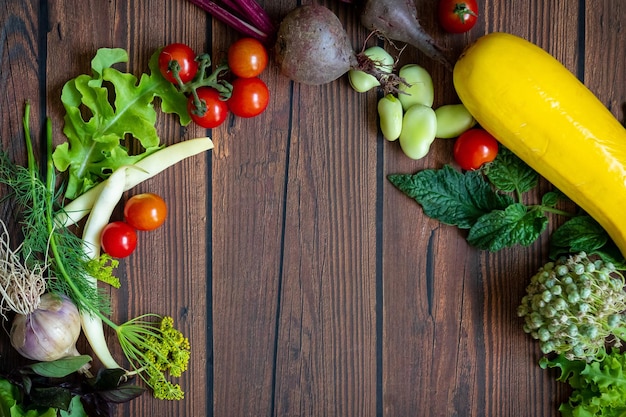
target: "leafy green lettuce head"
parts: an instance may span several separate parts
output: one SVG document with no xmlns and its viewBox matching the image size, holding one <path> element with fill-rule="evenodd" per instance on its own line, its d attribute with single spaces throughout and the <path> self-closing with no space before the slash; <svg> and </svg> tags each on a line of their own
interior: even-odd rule
<svg viewBox="0 0 626 417">
<path fill-rule="evenodd" d="M 161 144 L 155 126 L 157 115 L 153 105 L 155 97 L 161 98 L 161 111 L 178 114 L 182 126 L 191 122 L 186 108 L 187 98 L 162 76 L 158 68 L 158 50 L 152 57 L 149 65 L 151 74 L 142 74 L 139 81 L 133 74 L 125 73 L 112 67 L 116 64 L 128 62 L 127 52 L 122 49 L 100 48 L 91 62 L 92 75 L 82 74 L 64 84 L 61 98 L 66 112 L 63 132 L 67 137 L 67 141 L 57 146 L 53 154 L 55 168 L 62 172 L 70 170 L 65 197 L 73 199 L 104 179 L 120 166 L 132 164 L 158 149 Z M 124 143 L 129 136 L 139 141 L 141 151 L 132 154 Z"/>
</svg>

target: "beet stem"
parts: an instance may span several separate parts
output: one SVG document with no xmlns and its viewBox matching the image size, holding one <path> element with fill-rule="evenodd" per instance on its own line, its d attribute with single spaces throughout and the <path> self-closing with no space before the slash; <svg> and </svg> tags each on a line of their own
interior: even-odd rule
<svg viewBox="0 0 626 417">
<path fill-rule="evenodd" d="M 275 28 L 267 12 L 254 0 L 233 0 L 242 11 L 242 12 L 249 20 L 255 26 L 269 35 L 275 33 Z"/>
<path fill-rule="evenodd" d="M 234 12 L 240 15 L 241 16 L 245 14 L 238 4 L 238 3 L 232 0 L 222 0 L 222 2 L 225 6 L 229 8 Z"/>
<path fill-rule="evenodd" d="M 264 43 L 268 43 L 269 35 L 265 32 L 256 27 L 210 0 L 188 0 L 192 3 L 198 6 L 216 18 L 242 34 L 248 36 L 255 38 Z"/>
</svg>

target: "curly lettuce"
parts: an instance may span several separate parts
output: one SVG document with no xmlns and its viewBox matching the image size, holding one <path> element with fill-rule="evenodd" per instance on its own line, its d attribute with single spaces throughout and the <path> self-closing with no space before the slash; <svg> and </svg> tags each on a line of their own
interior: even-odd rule
<svg viewBox="0 0 626 417">
<path fill-rule="evenodd" d="M 162 76 L 158 68 L 158 50 L 152 57 L 149 64 L 150 74 L 142 74 L 139 80 L 132 74 L 119 71 L 112 66 L 129 61 L 126 50 L 116 48 L 100 48 L 91 62 L 92 75 L 82 74 L 64 84 L 61 98 L 66 112 L 63 131 L 68 140 L 57 146 L 53 154 L 55 168 L 61 172 L 70 171 L 65 194 L 66 198 L 73 199 L 106 178 L 118 167 L 134 163 L 160 148 L 160 141 L 155 126 L 157 115 L 153 103 L 156 97 L 160 98 L 162 112 L 177 114 L 183 127 L 191 122 L 187 110 L 187 98 Z M 125 143 L 129 136 L 139 141 L 140 151 L 131 153 Z"/>
<path fill-rule="evenodd" d="M 557 380 L 571 384 L 573 391 L 567 403 L 561 404 L 559 410 L 564 417 L 621 416 L 626 415 L 626 356 L 617 349 L 613 349 L 601 360 L 596 360 L 589 362 L 578 360 L 571 361 L 560 355 L 554 359 L 542 358 L 540 364 L 542 368 L 559 368 L 561 373 Z"/>
</svg>

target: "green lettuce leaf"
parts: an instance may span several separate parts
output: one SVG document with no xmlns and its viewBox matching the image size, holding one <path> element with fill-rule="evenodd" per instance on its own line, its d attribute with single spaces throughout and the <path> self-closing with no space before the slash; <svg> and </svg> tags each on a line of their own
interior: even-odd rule
<svg viewBox="0 0 626 417">
<path fill-rule="evenodd" d="M 178 114 L 181 125 L 187 125 L 190 121 L 186 97 L 162 76 L 158 68 L 158 50 L 152 57 L 149 65 L 151 74 L 142 74 L 139 80 L 133 74 L 121 72 L 112 66 L 128 62 L 127 52 L 118 48 L 101 48 L 92 61 L 92 75 L 83 74 L 67 82 L 63 88 L 61 99 L 66 110 L 64 132 L 68 140 L 57 146 L 53 154 L 54 165 L 61 173 L 69 169 L 69 177 L 65 197 L 73 199 L 107 177 L 120 166 L 134 163 L 160 148 L 160 140 L 155 127 L 157 116 L 153 102 L 156 97 L 160 98 L 162 112 Z M 125 145 L 129 136 L 139 141 L 137 146 Z M 138 152 L 130 152 L 129 147 L 139 148 Z"/>
<path fill-rule="evenodd" d="M 43 408 L 26 409 L 20 404 L 21 398 L 21 394 L 19 388 L 4 378 L 0 378 L 0 416 L 13 417 L 57 417 L 57 410 L 53 408 L 41 407 Z"/>
<path fill-rule="evenodd" d="M 561 355 L 553 359 L 542 358 L 539 365 L 543 368 L 559 368 L 561 373 L 557 380 L 570 384 L 573 391 L 568 401 L 560 406 L 559 410 L 564 417 L 603 416 L 612 416 L 616 417 L 626 415 L 626 376 L 625 371 L 626 357 L 616 349 L 612 349 L 604 358 L 587 363 L 579 360 L 569 361 Z"/>
</svg>

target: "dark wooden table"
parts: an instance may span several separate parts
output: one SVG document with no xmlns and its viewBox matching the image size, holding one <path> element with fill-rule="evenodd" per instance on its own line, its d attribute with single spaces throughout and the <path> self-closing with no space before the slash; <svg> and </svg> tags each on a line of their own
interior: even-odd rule
<svg viewBox="0 0 626 417">
<path fill-rule="evenodd" d="M 161 402 L 147 395 L 116 408 L 118 416 L 313 416 L 317 417 L 386 416 L 558 416 L 558 404 L 569 396 L 568 388 L 555 380 L 556 373 L 538 368 L 539 345 L 523 332 L 515 311 L 531 275 L 547 260 L 548 233 L 530 247 L 488 253 L 469 248 L 462 232 L 425 217 L 417 204 L 400 193 L 385 179 L 387 174 L 442 166 L 450 161 L 453 141 L 437 140 L 427 158 L 416 162 L 404 157 L 397 144 L 387 143 L 377 130 L 376 93 L 356 94 L 345 77 L 327 85 L 314 87 L 291 83 L 273 65 L 262 75 L 272 92 L 268 111 L 254 119 L 234 119 L 208 133 L 215 143 L 215 150 L 179 164 L 133 190 L 157 192 L 167 199 L 171 213 L 165 227 L 142 237 L 137 253 L 123 261 L 118 270 L 124 289 L 112 293 L 116 322 L 147 312 L 172 315 L 192 342 L 191 370 L 179 380 L 187 396 L 180 402 Z M 129 52 L 128 72 L 145 73 L 151 53 L 166 43 L 180 41 L 220 59 L 237 35 L 185 0 L 80 1 L 3 0 L 0 10 L 0 108 L 2 145 L 19 161 L 24 161 L 22 118 L 25 100 L 33 104 L 33 131 L 40 132 L 45 117 L 52 118 L 57 143 L 62 140 L 61 87 L 68 79 L 90 71 L 89 62 L 99 47 L 122 47 Z M 519 35 L 546 48 L 582 80 L 621 121 L 626 99 L 626 2 L 622 0 L 478 0 L 481 12 L 477 26 L 466 35 L 447 35 L 436 25 L 434 0 L 418 2 L 422 25 L 456 55 L 472 40 L 488 32 L 504 31 Z M 456 102 L 450 74 L 409 47 L 402 56 L 402 62 L 418 62 L 430 71 L 436 86 L 435 106 Z M 334 1 L 324 1 L 340 18 L 357 50 L 367 37 L 353 6 Z M 159 115 L 158 130 L 165 144 L 208 134 L 198 127 L 179 128 L 174 118 Z M 276 20 L 297 4 L 296 0 L 261 1 Z M 3 337 L 1 364 L 6 368 L 17 357 Z"/>
</svg>

